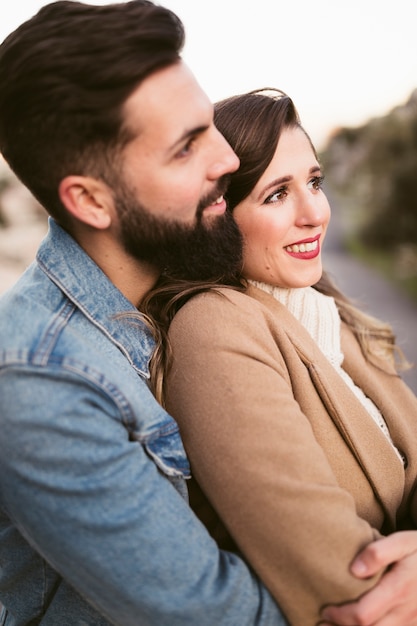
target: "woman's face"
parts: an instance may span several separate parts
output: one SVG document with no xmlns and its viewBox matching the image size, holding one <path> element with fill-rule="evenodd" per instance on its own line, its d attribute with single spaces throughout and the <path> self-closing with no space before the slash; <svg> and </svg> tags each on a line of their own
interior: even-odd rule
<svg viewBox="0 0 417 626">
<path fill-rule="evenodd" d="M 243 273 L 246 278 L 288 288 L 312 286 L 320 279 L 322 272 L 321 249 L 330 217 L 330 208 L 326 197 L 321 188 L 323 180 L 319 165 L 308 139 L 300 128 L 287 128 L 281 135 L 274 157 L 250 195 L 234 208 L 233 214 L 244 238 L 244 266 Z"/>
</svg>

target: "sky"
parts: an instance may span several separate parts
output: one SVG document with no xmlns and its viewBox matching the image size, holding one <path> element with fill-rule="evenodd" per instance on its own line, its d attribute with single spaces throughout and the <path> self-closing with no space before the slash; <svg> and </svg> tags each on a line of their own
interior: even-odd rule
<svg viewBox="0 0 417 626">
<path fill-rule="evenodd" d="M 173 10 L 182 20 L 186 29 L 186 42 L 183 57 L 213 101 L 235 94 L 262 87 L 277 87 L 292 97 L 298 109 L 303 124 L 319 150 L 323 148 L 330 134 L 342 126 L 360 126 L 372 118 L 387 114 L 393 107 L 405 103 L 417 85 L 417 48 L 415 0 L 259 0 L 160 0 L 161 4 Z M 47 0 L 16 0 L 12 3 L 2 3 L 0 10 L 0 41 L 44 5 Z M 90 0 L 90 4 L 109 4 L 108 0 Z"/>
</svg>

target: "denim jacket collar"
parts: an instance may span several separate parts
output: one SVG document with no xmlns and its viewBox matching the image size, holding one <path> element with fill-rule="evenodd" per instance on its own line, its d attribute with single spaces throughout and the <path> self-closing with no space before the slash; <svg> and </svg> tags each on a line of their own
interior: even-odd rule
<svg viewBox="0 0 417 626">
<path fill-rule="evenodd" d="M 149 362 L 154 346 L 152 334 L 144 322 L 139 319 L 137 310 L 114 285 L 92 259 L 77 243 L 74 239 L 51 218 L 49 218 L 49 230 L 37 253 L 37 262 L 45 273 L 91 322 L 101 329 L 106 335 L 124 354 L 136 371 L 144 377 L 149 378 Z"/>
</svg>

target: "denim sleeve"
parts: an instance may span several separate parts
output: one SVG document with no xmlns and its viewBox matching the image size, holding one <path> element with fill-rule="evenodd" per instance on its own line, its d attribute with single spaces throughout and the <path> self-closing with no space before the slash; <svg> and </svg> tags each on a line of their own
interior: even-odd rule
<svg viewBox="0 0 417 626">
<path fill-rule="evenodd" d="M 181 497 L 159 470 L 139 443 L 130 439 L 112 399 L 78 376 L 63 376 L 57 371 L 43 372 L 40 378 L 35 369 L 3 370 L 1 383 L 0 482 L 4 509 L 28 544 L 101 613 L 113 623 L 125 626 L 144 624 L 163 626 L 211 626 L 282 625 L 286 623 L 269 594 L 238 556 L 225 552 L 221 552 Z"/>
</svg>

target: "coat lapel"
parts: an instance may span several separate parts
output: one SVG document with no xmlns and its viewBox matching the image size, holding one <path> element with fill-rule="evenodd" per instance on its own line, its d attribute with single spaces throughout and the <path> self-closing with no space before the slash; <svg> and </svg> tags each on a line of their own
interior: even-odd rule
<svg viewBox="0 0 417 626">
<path fill-rule="evenodd" d="M 284 330 L 295 349 L 300 359 L 308 369 L 312 383 L 329 415 L 360 465 L 376 496 L 384 510 L 392 531 L 395 527 L 396 512 L 400 505 L 404 488 L 404 469 L 401 461 L 390 443 L 358 399 L 324 355 L 306 330 L 285 307 L 271 296 L 256 288 L 250 286 L 248 293 L 267 306 L 272 313 L 281 334 Z M 349 331 L 343 328 L 342 339 L 342 349 L 344 353 L 344 367 L 347 372 L 369 397 L 375 402 L 389 424 L 386 413 L 391 407 L 385 407 L 375 399 L 385 396 L 377 387 L 375 373 L 371 374 L 358 344 Z M 307 389 L 305 393 L 313 393 L 314 389 Z M 365 371 L 365 384 L 362 384 L 362 378 Z"/>
</svg>

